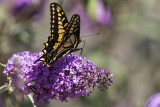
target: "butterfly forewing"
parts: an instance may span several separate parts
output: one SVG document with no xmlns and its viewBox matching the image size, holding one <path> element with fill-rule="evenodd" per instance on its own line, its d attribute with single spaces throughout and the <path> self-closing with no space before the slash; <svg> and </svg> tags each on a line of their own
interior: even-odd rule
<svg viewBox="0 0 160 107">
<path fill-rule="evenodd" d="M 55 52 L 57 48 L 58 48 L 65 37 L 63 36 L 65 36 L 68 23 L 68 21 L 64 12 L 62 8 L 56 3 L 51 3 L 50 8 L 50 14 L 51 18 L 50 27 L 51 34 L 48 38 L 47 42 L 43 44 L 45 45 L 45 46 L 43 50 L 42 49 L 43 54 L 39 59 L 34 62 L 36 63 L 38 61 L 42 61 L 43 65 L 46 65 L 52 61 L 50 60 L 53 60 L 52 56 L 56 54 Z"/>
<path fill-rule="evenodd" d="M 52 40 L 57 41 L 61 41 L 63 37 L 63 36 L 66 32 L 66 28 L 68 24 L 68 21 L 66 16 L 63 10 L 60 6 L 61 5 L 59 5 L 55 3 L 51 3 L 50 7 L 51 17 L 50 28 Z"/>
</svg>

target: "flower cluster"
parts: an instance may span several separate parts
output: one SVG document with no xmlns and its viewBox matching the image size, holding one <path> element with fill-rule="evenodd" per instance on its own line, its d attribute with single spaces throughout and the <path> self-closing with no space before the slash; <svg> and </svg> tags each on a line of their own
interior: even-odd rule
<svg viewBox="0 0 160 107">
<path fill-rule="evenodd" d="M 71 11 L 71 15 L 76 14 L 78 14 L 80 16 L 81 24 L 82 28 L 81 26 L 81 32 L 84 32 L 82 31 L 86 32 L 86 30 L 89 34 L 89 32 L 93 32 L 93 31 L 96 27 L 97 26 L 93 25 L 93 23 L 90 18 L 88 13 L 86 11 L 84 5 L 80 2 L 79 2 L 74 5 L 72 10 Z"/>
<path fill-rule="evenodd" d="M 110 7 L 105 8 L 105 7 L 102 0 L 98 0 L 96 11 L 96 15 L 97 17 L 96 18 L 98 23 L 100 23 L 100 24 L 109 26 L 112 25 L 112 15 Z"/>
<path fill-rule="evenodd" d="M 43 9 L 43 4 L 44 4 L 43 0 L 14 0 L 13 5 L 11 11 L 11 13 L 15 16 L 17 16 L 19 14 L 20 15 L 24 15 L 24 13 L 28 15 L 33 15 L 31 14 L 38 15 L 40 12 L 41 14 L 43 10 L 42 7 Z"/>
<path fill-rule="evenodd" d="M 12 85 L 12 86 L 17 89 L 16 90 L 17 93 L 21 93 L 23 97 L 24 94 L 27 95 L 31 92 L 30 91 L 29 87 L 32 83 L 31 73 L 33 72 L 32 66 L 33 66 L 35 60 L 43 54 L 41 53 L 34 53 L 32 54 L 27 51 L 25 52 L 15 54 L 9 59 L 7 65 L 6 63 L 6 67 L 3 72 L 4 74 L 8 74 L 11 75 Z"/>
<path fill-rule="evenodd" d="M 42 100 L 44 104 L 48 104 L 50 99 L 57 99 L 57 98 L 62 101 L 67 101 L 67 98 L 76 98 L 77 94 L 79 96 L 89 95 L 88 96 L 93 92 L 94 92 L 94 87 L 98 87 L 101 91 L 103 87 L 100 87 L 100 84 L 104 85 L 107 88 L 112 82 L 113 84 L 113 74 L 110 73 L 110 71 L 104 68 L 100 68 L 100 69 L 93 64 L 90 60 L 86 60 L 83 56 L 79 56 L 71 54 L 69 54 L 64 57 L 58 61 L 55 62 L 53 66 L 49 67 L 45 66 L 43 66 L 41 62 L 34 64 L 35 60 L 43 54 L 41 53 L 34 53 L 32 54 L 28 52 L 23 52 L 15 55 L 9 60 L 7 65 L 3 73 L 5 74 L 8 73 L 12 75 L 12 86 L 16 87 L 21 92 L 26 95 L 30 93 L 31 92 L 33 92 L 33 96 L 35 100 L 35 105 L 39 105 Z M 87 90 L 87 87 L 93 87 L 93 91 L 91 91 Z"/>
<path fill-rule="evenodd" d="M 31 18 L 35 19 L 38 19 L 43 16 L 41 15 L 43 14 L 45 1 L 43 0 L 3 0 L 4 5 L 8 7 L 9 13 L 10 14 L 18 21 L 24 19 L 22 20 Z M 0 1 L 1 3 L 1 0 Z"/>
<path fill-rule="evenodd" d="M 144 107 L 160 107 L 160 93 L 157 93 L 155 94 L 149 98 L 146 106 Z"/>
</svg>

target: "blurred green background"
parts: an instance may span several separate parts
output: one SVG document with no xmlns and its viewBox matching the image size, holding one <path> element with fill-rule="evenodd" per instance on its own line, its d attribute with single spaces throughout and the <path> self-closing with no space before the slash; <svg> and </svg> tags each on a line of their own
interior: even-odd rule
<svg viewBox="0 0 160 107">
<path fill-rule="evenodd" d="M 8 59 L 15 53 L 29 50 L 31 52 L 39 52 L 44 48 L 43 43 L 45 43 L 50 33 L 50 19 L 49 4 L 52 2 L 56 2 L 60 4 L 65 12 L 69 21 L 71 16 L 76 13 L 80 15 L 81 19 L 81 38 L 86 41 L 85 47 L 83 52 L 83 56 L 90 60 L 99 67 L 106 67 L 114 73 L 114 84 L 107 90 L 100 91 L 96 88 L 96 92 L 89 97 L 81 97 L 73 100 L 68 98 L 68 102 L 53 101 L 44 107 L 116 107 L 144 107 L 148 99 L 151 95 L 160 91 L 160 71 L 159 73 L 160 65 L 160 10 L 160 0 L 0 0 L 0 63 L 6 64 Z M 0 95 L 0 107 L 30 107 L 32 106 L 30 102 L 26 97 L 24 101 L 19 100 L 18 96 L 6 92 Z M 0 86 L 4 85 L 6 78 L 2 73 L 4 68 L 0 66 Z M 79 47 L 83 46 L 83 43 L 79 45 Z M 99 35 L 94 35 L 94 34 L 99 33 Z M 94 36 L 88 36 L 93 34 Z M 79 55 L 79 52 L 75 53 Z M 82 37 L 87 36 L 89 37 Z"/>
</svg>

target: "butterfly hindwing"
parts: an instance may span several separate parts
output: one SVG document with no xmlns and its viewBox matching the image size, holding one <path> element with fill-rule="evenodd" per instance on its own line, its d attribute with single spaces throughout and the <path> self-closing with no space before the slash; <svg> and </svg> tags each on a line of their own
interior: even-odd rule
<svg viewBox="0 0 160 107">
<path fill-rule="evenodd" d="M 74 14 L 71 19 L 69 23 L 67 28 L 69 29 L 69 34 L 74 34 L 76 37 L 77 35 L 77 37 L 80 41 L 80 16 L 78 14 Z"/>
<path fill-rule="evenodd" d="M 66 37 L 67 37 L 62 43 L 60 47 L 58 48 L 57 49 L 56 56 L 52 58 L 56 58 L 56 60 L 58 60 L 65 56 L 66 54 L 76 51 L 78 44 L 81 42 L 80 37 L 80 19 L 79 15 L 75 14 L 76 15 L 73 15 L 69 23 L 68 22 L 67 32 L 65 36 Z"/>
</svg>

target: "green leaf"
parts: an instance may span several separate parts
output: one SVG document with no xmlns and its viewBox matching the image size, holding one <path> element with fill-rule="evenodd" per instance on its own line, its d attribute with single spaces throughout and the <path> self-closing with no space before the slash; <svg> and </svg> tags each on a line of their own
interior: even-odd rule
<svg viewBox="0 0 160 107">
<path fill-rule="evenodd" d="M 6 91 L 7 90 L 7 86 L 5 85 L 4 85 L 0 87 L 0 94 Z"/>
<path fill-rule="evenodd" d="M 34 105 L 34 101 L 33 96 L 31 93 L 28 95 L 27 96 L 32 103 L 33 105 L 33 107 L 37 107 Z"/>
<path fill-rule="evenodd" d="M 87 6 L 87 10 L 91 18 L 94 20 L 96 19 L 96 10 L 97 0 L 89 0 Z"/>
<path fill-rule="evenodd" d="M 1 66 L 6 67 L 6 65 L 1 63 L 0 64 Z"/>
</svg>

